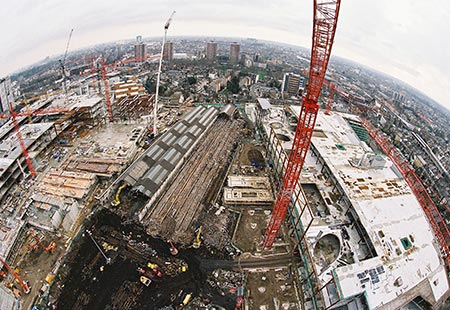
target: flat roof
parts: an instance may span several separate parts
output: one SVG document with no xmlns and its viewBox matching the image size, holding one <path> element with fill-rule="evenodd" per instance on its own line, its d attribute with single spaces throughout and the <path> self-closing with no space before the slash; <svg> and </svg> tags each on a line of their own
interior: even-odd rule
<svg viewBox="0 0 450 310">
<path fill-rule="evenodd" d="M 77 100 L 71 107 L 71 109 L 81 108 L 88 107 L 92 107 L 94 106 L 103 100 L 101 97 L 97 96 L 89 97 L 83 96 L 79 96 L 78 95 Z"/>
<path fill-rule="evenodd" d="M 343 115 L 336 113 L 327 114 L 319 112 L 316 123 L 315 131 L 319 130 L 324 134 L 313 136 L 312 144 L 321 155 L 343 189 L 360 221 L 366 230 L 376 252 L 376 257 L 333 269 L 337 285 L 345 298 L 361 292 L 366 292 L 370 308 L 380 306 L 393 300 L 423 281 L 428 282 L 437 300 L 449 289 L 438 246 L 436 245 L 434 235 L 422 208 L 406 182 L 396 171 L 395 167 L 388 157 L 384 156 L 384 163 L 376 167 L 355 165 L 366 154 L 371 153 L 364 142 L 360 141 Z M 436 281 L 439 277 L 445 280 Z"/>
<path fill-rule="evenodd" d="M 271 108 L 272 106 L 269 101 L 268 99 L 264 98 L 257 98 L 259 104 L 263 110 L 267 110 Z"/>
<path fill-rule="evenodd" d="M 322 210 L 313 215 L 314 221 L 306 236 L 311 248 L 315 246 L 321 235 L 334 234 L 340 242 L 338 258 L 326 267 L 317 265 L 319 277 L 323 284 L 334 278 L 340 296 L 345 299 L 364 292 L 371 309 L 388 304 L 392 308 L 400 308 L 407 300 L 400 296 L 415 289 L 411 294 L 412 298 L 428 290 L 435 300 L 439 300 L 450 289 L 445 269 L 434 234 L 422 208 L 411 190 L 390 159 L 384 155 L 375 153 L 367 144 L 359 139 L 349 122 L 359 122 L 358 116 L 332 112 L 329 116 L 320 111 L 318 115 L 312 139 L 311 146 L 320 156 L 331 172 L 331 177 L 342 190 L 345 198 L 351 207 L 347 208 L 343 202 L 335 202 L 330 197 L 336 194 L 336 189 L 330 180 L 322 174 L 322 165 L 309 150 L 301 177 L 301 183 L 317 183 L 317 194 L 329 200 L 326 204 L 327 214 Z M 293 131 L 286 132 L 287 127 L 278 109 L 272 109 L 265 120 L 266 124 L 271 124 L 276 133 L 283 133 L 288 139 L 282 143 L 284 150 L 292 149 Z M 361 222 L 376 253 L 362 258 L 354 253 L 361 253 L 360 236 L 356 230 L 352 230 L 352 223 L 347 214 L 347 210 Z M 350 252 L 356 260 L 351 263 L 345 262 L 343 248 Z M 299 106 L 289 107 L 298 118 L 300 111 Z M 341 230 L 345 228 L 350 235 L 348 240 L 344 240 Z M 307 195 L 310 203 L 321 204 L 317 199 Z"/>
<path fill-rule="evenodd" d="M 8 138 L 1 141 L 0 144 L 0 176 L 4 174 L 7 169 L 22 155 L 22 150 L 19 143 L 16 133 L 12 133 Z M 20 127 L 20 132 L 25 145 L 28 150 L 29 146 L 53 126 L 53 123 L 38 123 L 36 124 L 25 124 Z"/>
<path fill-rule="evenodd" d="M 10 291 L 2 286 L 0 286 L 0 309 L 3 310 L 19 310 L 20 308 L 20 303 L 19 299 L 14 296 Z"/>
</svg>

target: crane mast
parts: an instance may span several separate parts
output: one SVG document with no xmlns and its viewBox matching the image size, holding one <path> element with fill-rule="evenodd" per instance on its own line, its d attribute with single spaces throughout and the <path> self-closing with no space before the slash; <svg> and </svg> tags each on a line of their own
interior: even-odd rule
<svg viewBox="0 0 450 310">
<path fill-rule="evenodd" d="M 159 91 L 160 79 L 162 68 L 162 62 L 164 50 L 165 41 L 166 41 L 167 32 L 173 17 L 176 12 L 174 10 L 165 24 L 164 27 L 164 33 L 161 50 L 158 69 L 157 78 L 156 88 L 155 93 L 155 100 L 153 112 L 153 133 L 156 138 L 157 132 L 157 115 L 158 107 Z"/>
<path fill-rule="evenodd" d="M 22 279 L 15 270 L 13 270 L 9 264 L 4 259 L 0 257 L 0 262 L 4 265 L 6 269 L 14 278 L 19 284 L 25 294 L 29 294 L 31 289 L 30 288 L 27 283 L 22 280 Z"/>
<path fill-rule="evenodd" d="M 328 63 L 330 57 L 336 29 L 340 5 L 340 0 L 314 0 L 314 20 L 313 35 L 308 85 L 306 95 L 303 97 L 301 109 L 296 129 L 293 143 L 283 178 L 281 188 L 278 194 L 269 224 L 266 229 L 263 245 L 264 249 L 271 249 L 287 212 L 293 193 L 297 185 L 311 140 L 319 108 L 318 101 L 321 89 L 323 84 Z"/>
<path fill-rule="evenodd" d="M 30 172 L 34 179 L 37 175 L 28 152 L 24 141 L 20 132 L 19 124 L 16 118 L 16 113 L 13 108 L 11 102 L 9 102 L 9 106 L 12 119 L 16 133 L 17 138 L 19 142 L 22 152 L 23 155 L 25 159 Z"/>
<path fill-rule="evenodd" d="M 71 38 L 73 33 L 73 29 L 71 29 L 68 40 L 66 46 L 65 52 L 62 61 L 61 59 L 59 60 L 61 69 L 62 79 L 63 79 L 62 84 L 63 89 L 65 93 L 65 100 L 67 101 L 68 92 L 66 83 L 67 77 L 65 70 L 65 64 Z"/>
</svg>

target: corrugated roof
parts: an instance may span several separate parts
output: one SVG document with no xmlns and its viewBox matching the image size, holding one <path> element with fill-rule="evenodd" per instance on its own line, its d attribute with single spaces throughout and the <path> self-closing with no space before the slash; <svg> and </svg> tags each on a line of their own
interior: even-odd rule
<svg viewBox="0 0 450 310">
<path fill-rule="evenodd" d="M 229 116 L 227 117 L 232 117 L 236 110 L 236 106 L 234 104 L 230 103 L 231 104 L 225 104 L 227 105 L 223 106 L 220 112 L 220 114 L 225 114 Z"/>
<path fill-rule="evenodd" d="M 200 106 L 193 110 L 152 145 L 142 157 L 130 167 L 125 175 L 121 178 L 137 190 L 150 197 L 157 192 L 169 175 L 182 160 L 184 155 L 191 150 L 195 143 L 206 129 L 216 118 L 218 113 L 217 109 L 213 107 L 207 108 Z"/>
</svg>

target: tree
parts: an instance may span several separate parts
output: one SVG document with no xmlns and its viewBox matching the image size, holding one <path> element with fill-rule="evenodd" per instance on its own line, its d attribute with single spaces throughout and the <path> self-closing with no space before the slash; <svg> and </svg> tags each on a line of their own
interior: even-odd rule
<svg viewBox="0 0 450 310">
<path fill-rule="evenodd" d="M 193 84 L 197 83 L 197 79 L 195 77 L 189 76 L 187 79 L 187 80 L 189 84 L 189 85 L 193 85 Z"/>
<path fill-rule="evenodd" d="M 234 94 L 236 94 L 240 91 L 239 82 L 239 78 L 235 76 L 235 77 L 232 78 L 230 82 L 229 80 L 227 83 L 227 89 Z"/>
<path fill-rule="evenodd" d="M 149 76 L 144 84 L 144 88 L 148 91 L 147 92 L 151 94 L 156 92 L 156 81 L 152 78 Z M 160 85 L 159 88 L 159 93 L 162 94 L 167 89 L 162 85 Z"/>
</svg>

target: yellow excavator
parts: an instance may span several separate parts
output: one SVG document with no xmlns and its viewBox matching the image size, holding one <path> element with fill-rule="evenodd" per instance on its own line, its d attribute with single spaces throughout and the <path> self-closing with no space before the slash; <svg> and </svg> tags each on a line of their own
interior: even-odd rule
<svg viewBox="0 0 450 310">
<path fill-rule="evenodd" d="M 117 206 L 121 203 L 120 198 L 120 192 L 123 191 L 121 190 L 127 186 L 127 184 L 125 183 L 119 187 L 117 191 L 115 197 L 115 201 L 114 199 L 111 203 L 112 206 Z"/>
<path fill-rule="evenodd" d="M 197 235 L 193 243 L 192 247 L 195 248 L 199 248 L 201 245 L 201 239 L 202 227 L 201 225 L 198 229 Z"/>
</svg>

